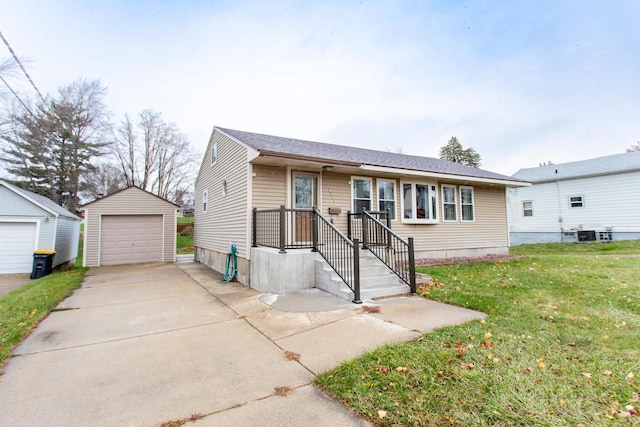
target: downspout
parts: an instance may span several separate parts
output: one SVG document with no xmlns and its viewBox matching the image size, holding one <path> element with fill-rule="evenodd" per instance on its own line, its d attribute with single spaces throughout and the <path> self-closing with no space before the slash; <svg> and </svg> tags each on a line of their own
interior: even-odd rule
<svg viewBox="0 0 640 427">
<path fill-rule="evenodd" d="M 564 241 L 564 229 L 563 225 L 562 208 L 562 204 L 560 194 L 559 181 L 555 180 L 557 194 L 558 208 L 558 221 L 560 225 L 560 231 L 561 243 L 565 242 Z M 557 174 L 557 170 L 556 168 L 556 172 Z"/>
</svg>

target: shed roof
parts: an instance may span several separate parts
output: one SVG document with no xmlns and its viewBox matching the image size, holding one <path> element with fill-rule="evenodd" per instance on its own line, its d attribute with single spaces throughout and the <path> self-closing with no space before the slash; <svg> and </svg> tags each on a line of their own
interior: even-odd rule
<svg viewBox="0 0 640 427">
<path fill-rule="evenodd" d="M 11 191 L 29 201 L 49 213 L 53 216 L 56 217 L 60 216 L 76 220 L 82 220 L 79 217 L 57 204 L 47 197 L 41 195 L 15 186 L 3 180 L 0 180 L 0 185 L 4 186 Z"/>
<path fill-rule="evenodd" d="M 301 158 L 328 163 L 346 164 L 354 166 L 364 165 L 426 172 L 520 183 L 525 182 L 520 179 L 441 159 L 417 156 L 367 149 L 267 135 L 216 127 L 214 128 L 258 151 L 263 155 L 274 155 L 293 158 Z"/>
<path fill-rule="evenodd" d="M 595 176 L 609 175 L 635 171 L 640 171 L 640 152 L 632 152 L 606 156 L 585 160 L 531 168 L 524 168 L 515 173 L 512 177 L 536 183 L 572 179 Z"/>
</svg>

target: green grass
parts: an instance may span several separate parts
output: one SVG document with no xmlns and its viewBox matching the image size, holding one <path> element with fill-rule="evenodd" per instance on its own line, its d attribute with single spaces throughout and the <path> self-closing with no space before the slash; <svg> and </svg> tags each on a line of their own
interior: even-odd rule
<svg viewBox="0 0 640 427">
<path fill-rule="evenodd" d="M 194 222 L 194 217 L 178 217 L 177 219 L 177 223 L 180 224 L 193 224 Z"/>
<path fill-rule="evenodd" d="M 178 233 L 176 236 L 176 243 L 177 253 L 182 254 L 190 254 L 194 253 L 194 239 L 193 235 L 188 236 L 184 236 Z"/>
<path fill-rule="evenodd" d="M 577 243 L 560 243 L 538 244 L 525 244 L 512 247 L 510 251 L 512 254 L 525 255 L 540 255 L 551 254 L 555 255 L 562 254 L 640 254 L 640 240 L 631 240 L 627 241 L 601 242 Z"/>
<path fill-rule="evenodd" d="M 434 277 L 436 285 L 421 291 L 426 298 L 475 309 L 489 314 L 485 320 L 440 329 L 411 342 L 386 346 L 319 376 L 316 382 L 363 417 L 379 425 L 560 426 L 640 425 L 640 417 L 625 409 L 628 404 L 639 410 L 640 376 L 640 257 L 601 257 L 603 245 L 518 246 L 514 252 L 542 254 L 504 261 L 428 267 L 420 270 Z M 603 252 L 613 254 L 640 253 L 637 243 L 621 243 L 620 247 Z"/>
<path fill-rule="evenodd" d="M 73 290 L 79 287 L 82 282 L 86 268 L 76 268 L 65 271 L 55 271 L 51 274 L 32 281 L 28 284 L 7 294 L 0 298 L 0 365 L 9 356 L 14 348 L 40 323 L 59 302 L 71 294 Z"/>
</svg>

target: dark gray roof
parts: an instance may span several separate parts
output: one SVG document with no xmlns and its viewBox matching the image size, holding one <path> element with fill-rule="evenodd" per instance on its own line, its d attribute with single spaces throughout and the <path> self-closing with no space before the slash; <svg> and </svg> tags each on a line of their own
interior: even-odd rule
<svg viewBox="0 0 640 427">
<path fill-rule="evenodd" d="M 584 177 L 616 174 L 620 173 L 636 171 L 640 170 L 640 152 L 631 152 L 601 157 L 585 160 L 531 168 L 525 168 L 520 170 L 513 175 L 514 178 L 522 179 L 535 183 L 579 178 Z"/>
<path fill-rule="evenodd" d="M 0 181 L 0 183 L 18 194 L 19 194 L 49 212 L 55 216 L 60 216 L 78 220 L 81 219 L 75 215 L 46 197 L 15 186 L 5 181 Z"/>
<path fill-rule="evenodd" d="M 266 155 L 280 155 L 285 157 L 304 158 L 329 163 L 349 163 L 355 165 L 365 165 L 386 167 L 409 170 L 479 178 L 512 181 L 521 181 L 512 177 L 449 161 L 433 158 L 416 156 L 317 142 L 253 133 L 217 127 L 215 128 Z"/>
</svg>

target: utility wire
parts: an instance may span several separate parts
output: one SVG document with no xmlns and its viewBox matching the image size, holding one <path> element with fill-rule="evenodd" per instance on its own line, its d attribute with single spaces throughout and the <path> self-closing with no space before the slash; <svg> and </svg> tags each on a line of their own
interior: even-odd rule
<svg viewBox="0 0 640 427">
<path fill-rule="evenodd" d="M 46 100 L 40 91 L 37 87 L 20 60 L 10 45 L 8 41 L 4 36 L 0 30 L 0 37 L 19 66 L 39 96 L 42 101 L 46 104 Z M 14 91 L 10 89 L 12 92 Z"/>
<path fill-rule="evenodd" d="M 37 118 L 27 105 L 22 100 L 19 96 L 11 87 L 5 79 L 0 75 L 0 79 L 7 87 L 23 106 L 32 117 L 37 120 Z"/>
</svg>

